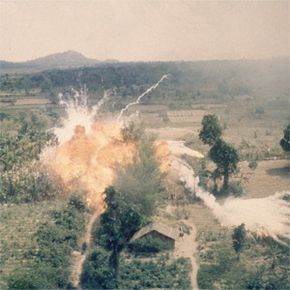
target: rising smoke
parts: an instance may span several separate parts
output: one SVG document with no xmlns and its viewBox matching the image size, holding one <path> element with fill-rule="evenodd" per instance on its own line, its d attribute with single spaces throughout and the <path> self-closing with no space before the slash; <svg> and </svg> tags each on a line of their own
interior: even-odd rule
<svg viewBox="0 0 290 290">
<path fill-rule="evenodd" d="M 280 238 L 290 239 L 290 232 L 289 223 L 290 209 L 289 202 L 285 199 L 290 196 L 290 192 L 281 192 L 265 198 L 244 199 L 238 198 L 227 198 L 223 205 L 219 204 L 214 196 L 199 186 L 199 178 L 194 176 L 194 172 L 190 165 L 183 160 L 173 155 L 171 161 L 171 168 L 177 173 L 179 178 L 187 189 L 191 191 L 204 202 L 207 207 L 211 209 L 213 213 L 222 225 L 228 227 L 237 226 L 243 223 L 246 225 L 246 229 L 260 236 L 269 236 L 281 243 L 285 243 Z M 196 152 L 190 152 L 188 147 L 183 150 L 179 151 L 179 155 L 183 154 L 193 156 Z M 174 147 L 172 153 L 177 150 Z"/>
<path fill-rule="evenodd" d="M 52 148 L 48 148 L 44 151 L 42 160 L 52 172 L 60 177 L 65 187 L 73 190 L 79 188 L 87 190 L 87 201 L 90 206 L 100 212 L 104 209 L 103 194 L 106 188 L 114 182 L 116 167 L 123 167 L 133 162 L 137 152 L 135 143 L 124 141 L 122 116 L 130 107 L 139 103 L 143 97 L 156 88 L 168 75 L 164 75 L 160 80 L 137 98 L 136 102 L 132 102 L 122 109 L 115 120 L 94 121 L 99 108 L 108 100 L 110 93 L 106 93 L 96 106 L 89 110 L 87 104 L 87 95 L 85 91 L 75 92 L 73 100 L 65 101 L 60 94 L 60 104 L 66 108 L 67 116 L 63 121 L 63 126 L 54 130 L 60 144 Z M 290 192 L 278 193 L 267 198 L 253 199 L 228 198 L 223 205 L 219 204 L 213 195 L 203 190 L 199 185 L 198 177 L 195 177 L 192 167 L 182 159 L 183 154 L 202 159 L 203 155 L 185 146 L 183 142 L 167 140 L 156 144 L 156 157 L 159 161 L 161 171 L 174 171 L 186 188 L 190 190 L 210 208 L 221 224 L 228 227 L 237 226 L 244 222 L 247 229 L 261 236 L 269 236 L 282 243 L 280 237 L 290 239 L 289 220 L 290 212 L 289 203 L 283 199 Z"/>
</svg>

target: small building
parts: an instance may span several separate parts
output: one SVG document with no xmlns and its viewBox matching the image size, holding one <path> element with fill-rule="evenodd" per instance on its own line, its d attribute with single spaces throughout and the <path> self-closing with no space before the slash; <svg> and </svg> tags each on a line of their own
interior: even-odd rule
<svg viewBox="0 0 290 290">
<path fill-rule="evenodd" d="M 154 245 L 158 244 L 159 250 L 167 250 L 174 249 L 175 245 L 175 241 L 176 241 L 178 237 L 178 233 L 175 229 L 164 224 L 159 222 L 154 222 L 142 228 L 134 234 L 134 235 L 130 241 L 130 244 L 139 244 L 143 243 L 145 247 L 146 246 L 150 247 L 150 243 L 153 243 Z"/>
</svg>

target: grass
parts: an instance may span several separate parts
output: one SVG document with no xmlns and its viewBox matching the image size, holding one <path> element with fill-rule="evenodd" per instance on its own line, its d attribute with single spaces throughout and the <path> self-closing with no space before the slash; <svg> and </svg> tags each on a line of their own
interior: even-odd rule
<svg viewBox="0 0 290 290">
<path fill-rule="evenodd" d="M 24 268 L 28 268 L 32 261 L 32 254 L 35 253 L 36 248 L 36 244 L 34 239 L 34 235 L 41 224 L 49 219 L 49 211 L 60 208 L 64 203 L 60 201 L 51 201 L 46 202 L 27 204 L 18 204 L 0 205 L 0 285 L 0 289 L 4 288 L 6 283 L 5 280 L 11 271 L 20 266 Z"/>
</svg>

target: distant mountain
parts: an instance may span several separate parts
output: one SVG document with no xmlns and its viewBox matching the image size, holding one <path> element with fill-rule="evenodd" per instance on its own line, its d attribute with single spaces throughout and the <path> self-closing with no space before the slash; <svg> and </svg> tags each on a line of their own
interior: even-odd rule
<svg viewBox="0 0 290 290">
<path fill-rule="evenodd" d="M 37 72 L 45 70 L 54 69 L 74 68 L 78 67 L 87 66 L 92 66 L 100 63 L 100 61 L 93 59 L 88 58 L 78 52 L 72 51 L 65 51 L 67 52 L 53 54 L 43 57 L 28 61 L 22 62 L 9 62 L 0 60 L 0 74 L 9 73 L 22 73 Z"/>
</svg>

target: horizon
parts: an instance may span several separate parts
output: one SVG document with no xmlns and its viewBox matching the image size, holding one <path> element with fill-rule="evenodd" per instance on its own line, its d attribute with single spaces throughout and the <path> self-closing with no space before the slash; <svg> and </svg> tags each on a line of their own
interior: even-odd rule
<svg viewBox="0 0 290 290">
<path fill-rule="evenodd" d="M 163 1 L 125 0 L 121 2 L 114 0 L 102 1 L 35 1 L 31 0 L 23 1 L 10 1 L 0 0 L 0 31 L 1 35 L 0 50 L 0 59 L 10 62 L 23 62 L 70 50 L 78 52 L 90 58 L 102 61 L 110 59 L 115 59 L 121 62 L 196 61 L 219 60 L 263 59 L 285 57 L 289 56 L 289 3 L 284 1 L 265 2 L 257 1 L 220 1 L 202 2 L 186 0 L 182 1 Z"/>
<path fill-rule="evenodd" d="M 4 62 L 17 64 L 21 64 L 52 56 L 54 55 L 58 55 L 65 54 L 70 52 L 77 53 L 88 59 L 102 63 L 102 62 L 111 61 L 116 61 L 116 63 L 142 63 L 142 62 L 146 63 L 165 62 L 198 62 L 219 61 L 257 61 L 262 60 L 283 59 L 289 59 L 290 55 L 280 55 L 268 57 L 252 58 L 243 58 L 221 59 L 208 59 L 182 60 L 184 59 L 176 60 L 137 60 L 121 61 L 117 59 L 110 58 L 101 60 L 99 59 L 91 58 L 87 56 L 81 52 L 73 50 L 70 49 L 70 50 L 55 52 L 49 54 L 36 57 L 32 59 L 29 59 L 21 61 L 12 61 L 4 59 L 0 59 L 0 61 Z"/>
</svg>

